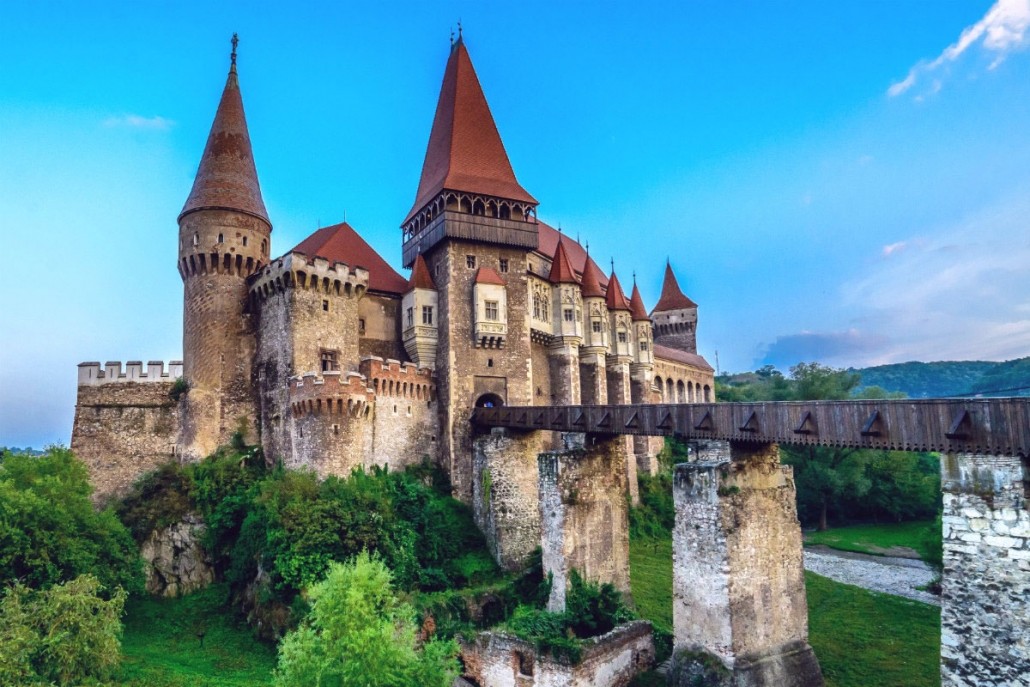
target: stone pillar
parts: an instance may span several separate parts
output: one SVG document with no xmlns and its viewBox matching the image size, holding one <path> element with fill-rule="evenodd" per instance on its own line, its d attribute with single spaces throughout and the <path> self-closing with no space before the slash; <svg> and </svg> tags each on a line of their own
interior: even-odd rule
<svg viewBox="0 0 1030 687">
<path fill-rule="evenodd" d="M 607 389 L 608 393 L 607 404 L 614 405 L 627 405 L 632 404 L 630 367 L 629 358 L 622 356 L 609 356 L 606 365 Z M 636 460 L 632 458 L 634 454 L 634 442 L 632 436 L 627 435 L 619 438 L 625 445 L 625 451 L 632 459 L 626 461 L 627 483 L 627 493 L 631 500 L 631 504 L 635 506 L 639 505 L 639 489 L 637 481 L 637 467 Z"/>
<path fill-rule="evenodd" d="M 563 406 L 580 404 L 580 372 L 578 344 L 568 342 L 559 338 L 548 348 L 548 359 L 553 405 Z"/>
<path fill-rule="evenodd" d="M 580 354 L 581 403 L 588 405 L 604 405 L 608 403 L 608 393 L 605 349 L 593 348 L 582 348 Z"/>
<path fill-rule="evenodd" d="M 651 389 L 653 376 L 653 365 L 633 362 L 630 366 L 630 381 L 631 403 L 636 404 L 650 404 Z M 653 443 L 649 436 L 632 436 L 633 453 L 638 474 L 655 475 L 658 468 L 657 453 L 652 450 Z"/>
<path fill-rule="evenodd" d="M 519 570 L 527 565 L 536 547 L 540 545 L 540 517 L 537 455 L 551 446 L 551 432 L 522 432 L 495 427 L 489 433 L 476 436 L 473 441 L 473 496 L 472 503 L 475 522 L 484 534 L 489 548 L 498 564 L 505 570 Z"/>
<path fill-rule="evenodd" d="M 613 584 L 630 602 L 628 512 L 626 497 L 626 454 L 624 437 L 599 436 L 587 434 L 585 448 L 544 453 L 539 456 L 539 493 L 542 554 L 544 573 L 552 575 L 552 587 L 547 610 L 562 611 L 565 607 L 565 598 L 573 568 L 587 581 Z"/>
<path fill-rule="evenodd" d="M 966 454 L 946 454 L 941 456 L 943 500 L 943 541 L 941 683 L 945 687 L 1024 685 L 1030 677 L 1030 514 L 1027 503 L 1030 473 L 1027 459 L 1014 456 L 990 456 Z"/>
<path fill-rule="evenodd" d="M 706 652 L 718 658 L 734 674 L 734 684 L 740 687 L 766 685 L 804 687 L 824 685 L 820 668 L 809 644 L 801 533 L 796 513 L 795 491 L 791 467 L 780 466 L 778 445 L 730 442 L 728 454 L 719 459 L 676 465 L 673 490 L 676 515 L 673 537 L 673 604 L 675 648 Z"/>
</svg>

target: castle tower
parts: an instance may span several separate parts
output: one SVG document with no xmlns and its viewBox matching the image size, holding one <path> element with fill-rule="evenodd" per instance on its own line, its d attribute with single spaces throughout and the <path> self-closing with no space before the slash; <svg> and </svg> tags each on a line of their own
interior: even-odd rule
<svg viewBox="0 0 1030 687">
<path fill-rule="evenodd" d="M 635 280 L 630 301 L 633 341 L 635 345 L 634 360 L 630 365 L 631 402 L 635 404 L 646 404 L 650 402 L 651 390 L 654 377 L 653 335 L 652 325 Z M 656 444 L 649 436 L 633 436 L 632 441 L 634 454 L 638 471 L 647 474 L 654 474 L 657 467 L 655 457 L 657 453 Z"/>
<path fill-rule="evenodd" d="M 562 241 L 560 237 L 548 279 L 553 284 L 551 313 L 554 323 L 554 335 L 548 348 L 548 360 L 553 399 L 552 403 L 556 405 L 578 405 L 580 401 L 579 348 L 583 338 L 583 307 L 581 289 Z"/>
<path fill-rule="evenodd" d="M 408 287 L 402 299 L 403 337 L 405 349 L 411 359 L 418 367 L 431 369 L 435 367 L 438 340 L 439 314 L 437 290 L 424 259 L 421 254 L 416 257 Z"/>
<path fill-rule="evenodd" d="M 660 299 L 650 315 L 653 322 L 655 343 L 686 352 L 696 354 L 697 304 L 685 295 L 680 288 L 668 260 Z"/>
<path fill-rule="evenodd" d="M 528 314 L 528 254 L 538 246 L 538 229 L 535 216 L 536 201 L 517 181 L 463 40 L 459 38 L 449 54 L 415 202 L 403 224 L 403 263 L 411 267 L 421 254 L 437 288 L 439 322 L 436 360 L 441 436 L 438 458 L 449 473 L 455 495 L 468 502 L 472 496 L 471 429 L 468 420 L 470 409 L 477 404 L 531 405 L 533 396 L 527 361 L 531 356 Z"/>
<path fill-rule="evenodd" d="M 631 404 L 630 381 L 630 365 L 635 359 L 634 351 L 631 307 L 613 270 L 609 279 L 606 297 L 606 306 L 609 314 L 610 346 L 606 363 L 608 387 L 608 403 L 615 405 Z"/>
<path fill-rule="evenodd" d="M 601 285 L 602 275 L 592 259 L 587 256 L 581 283 L 581 291 L 584 308 L 584 328 L 583 341 L 580 351 L 581 400 L 585 404 L 602 405 L 607 403 L 608 396 L 606 360 L 609 344 L 610 325 L 604 290 Z"/>
<path fill-rule="evenodd" d="M 236 64 L 236 39 L 234 35 L 230 70 L 191 192 L 178 218 L 179 230 L 178 268 L 184 283 L 184 320 L 183 335 L 184 375 L 190 387 L 184 398 L 179 454 L 187 460 L 201 459 L 227 440 L 245 422 L 249 427 L 247 439 L 255 439 L 256 399 L 252 379 L 252 366 L 255 350 L 255 333 L 251 315 L 246 311 L 247 291 L 246 279 L 268 261 L 271 227 L 261 195 L 238 80 Z"/>
</svg>

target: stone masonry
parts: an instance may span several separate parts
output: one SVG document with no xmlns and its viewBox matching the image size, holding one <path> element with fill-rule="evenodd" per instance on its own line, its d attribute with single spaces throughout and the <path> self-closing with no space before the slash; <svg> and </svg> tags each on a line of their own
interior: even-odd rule
<svg viewBox="0 0 1030 687">
<path fill-rule="evenodd" d="M 944 565 L 942 580 L 942 635 L 941 680 L 944 687 L 1024 687 L 1030 684 L 1030 512 L 1028 508 L 1028 461 L 1021 457 L 962 454 L 944 454 L 942 458 Z"/>
</svg>

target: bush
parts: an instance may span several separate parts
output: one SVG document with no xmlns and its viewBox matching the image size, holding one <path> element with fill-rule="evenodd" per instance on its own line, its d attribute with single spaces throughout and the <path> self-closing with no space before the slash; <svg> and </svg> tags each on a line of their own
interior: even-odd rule
<svg viewBox="0 0 1030 687">
<path fill-rule="evenodd" d="M 177 463 L 167 463 L 150 472 L 143 475 L 136 481 L 128 495 L 114 505 L 115 512 L 119 518 L 129 529 L 136 542 L 141 544 L 147 539 L 152 531 L 163 529 L 179 521 L 194 508 L 192 500 L 193 481 L 191 475 Z"/>
</svg>

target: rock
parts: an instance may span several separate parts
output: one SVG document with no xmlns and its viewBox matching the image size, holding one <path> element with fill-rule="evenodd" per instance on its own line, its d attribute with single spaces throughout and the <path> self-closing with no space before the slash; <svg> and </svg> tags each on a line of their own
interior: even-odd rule
<svg viewBox="0 0 1030 687">
<path fill-rule="evenodd" d="M 180 521 L 162 530 L 154 530 L 141 547 L 141 556 L 144 560 L 146 572 L 146 588 L 149 593 L 160 596 L 173 597 L 186 594 L 205 587 L 214 581 L 214 572 L 210 558 L 199 542 L 206 526 L 198 515 L 189 513 Z"/>
<path fill-rule="evenodd" d="M 734 680 L 732 675 L 716 656 L 700 651 L 679 650 L 673 657 L 667 674 L 668 686 L 673 687 L 733 687 Z"/>
</svg>

